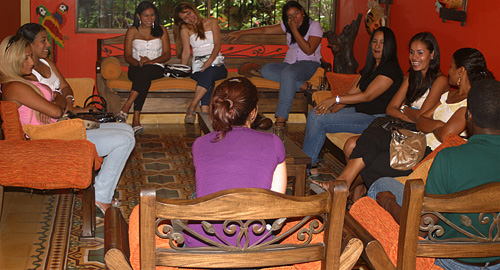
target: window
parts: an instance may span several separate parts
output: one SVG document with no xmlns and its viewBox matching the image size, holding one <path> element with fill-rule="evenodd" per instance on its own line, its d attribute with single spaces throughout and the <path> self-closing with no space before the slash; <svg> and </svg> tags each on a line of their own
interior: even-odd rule
<svg viewBox="0 0 500 270">
<path fill-rule="evenodd" d="M 207 13 L 219 19 L 221 28 L 225 30 L 235 30 L 246 29 L 258 26 L 272 25 L 281 22 L 281 8 L 288 1 L 284 0 L 194 0 L 188 1 L 197 7 L 203 16 L 207 16 Z M 77 14 L 77 32 L 92 32 L 123 33 L 133 22 L 133 17 L 135 9 L 140 0 L 76 0 Z M 311 18 L 316 21 L 320 22 L 324 30 L 329 30 L 334 28 L 335 16 L 334 18 L 336 0 L 299 0 L 298 2 L 305 8 Z M 172 12 L 175 6 L 181 0 L 158 0 L 153 2 L 159 9 L 161 23 L 168 28 L 172 28 L 173 20 Z"/>
</svg>

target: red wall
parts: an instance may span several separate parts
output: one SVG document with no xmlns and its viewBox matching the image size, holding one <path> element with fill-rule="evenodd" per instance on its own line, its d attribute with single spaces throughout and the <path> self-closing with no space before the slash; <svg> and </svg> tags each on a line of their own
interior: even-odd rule
<svg viewBox="0 0 500 270">
<path fill-rule="evenodd" d="M 441 70 L 447 74 L 452 54 L 455 50 L 464 47 L 473 47 L 479 49 L 485 56 L 489 69 L 500 79 L 500 50 L 498 49 L 500 32 L 498 25 L 498 18 L 500 14 L 500 1 L 494 0 L 468 1 L 467 17 L 466 26 L 461 26 L 459 22 L 452 21 L 442 22 L 434 5 L 436 0 L 394 0 L 391 6 L 390 26 L 395 33 L 398 44 L 398 55 L 401 66 L 405 72 L 409 68 L 408 55 L 408 43 L 411 37 L 418 32 L 428 31 L 436 35 L 441 51 Z M 337 31 L 341 31 L 344 26 L 356 18 L 357 13 L 366 13 L 366 6 L 367 0 L 338 0 L 338 8 L 339 12 L 337 24 Z M 361 68 L 364 66 L 369 36 L 364 28 L 361 26 L 354 46 L 355 56 Z"/>
<path fill-rule="evenodd" d="M 1 7 L 4 11 L 0 17 L 0 41 L 7 37 L 7 36 L 15 34 L 20 25 L 20 1 L 2 1 Z"/>
</svg>

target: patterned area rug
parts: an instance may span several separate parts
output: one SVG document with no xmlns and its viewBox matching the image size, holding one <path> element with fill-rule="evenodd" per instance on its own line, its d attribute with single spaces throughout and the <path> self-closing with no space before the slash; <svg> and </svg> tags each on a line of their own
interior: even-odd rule
<svg viewBox="0 0 500 270">
<path fill-rule="evenodd" d="M 125 168 L 114 196 L 122 202 L 120 207 L 124 216 L 127 220 L 133 208 L 138 204 L 140 188 L 145 185 L 156 186 L 158 196 L 170 198 L 189 198 L 195 189 L 194 174 L 191 151 L 192 142 L 201 135 L 197 125 L 169 124 L 152 127 L 146 127 L 146 132 L 138 137 L 136 141 L 136 146 Z M 73 213 L 69 211 L 71 227 L 63 222 L 54 225 L 54 231 L 61 230 L 66 232 L 60 235 L 57 241 L 53 241 L 55 247 L 51 248 L 56 252 L 48 254 L 47 263 L 53 264 L 54 268 L 47 264 L 47 268 L 33 268 L 37 269 L 64 269 L 61 265 L 66 265 L 66 269 L 105 269 L 103 257 L 104 236 L 103 217 L 101 213 L 97 211 L 96 240 L 80 242 L 80 236 L 82 229 L 82 204 L 81 195 L 76 195 L 74 201 Z M 334 179 L 342 170 L 344 166 L 327 152 L 320 161 L 320 176 L 323 180 Z M 292 124 L 287 127 L 287 135 L 301 147 L 304 136 L 304 125 L 296 125 Z M 369 269 L 361 261 L 354 269 Z M 70 232 L 61 228 L 71 228 Z"/>
</svg>

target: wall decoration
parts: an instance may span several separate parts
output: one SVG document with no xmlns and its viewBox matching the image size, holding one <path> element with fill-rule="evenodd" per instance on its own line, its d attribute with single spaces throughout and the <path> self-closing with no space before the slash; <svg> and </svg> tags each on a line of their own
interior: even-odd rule
<svg viewBox="0 0 500 270">
<path fill-rule="evenodd" d="M 36 14 L 39 15 L 39 24 L 43 26 L 46 30 L 48 34 L 49 38 L 49 42 L 51 45 L 50 52 L 50 59 L 54 62 L 56 62 L 56 56 L 57 46 L 64 48 L 65 42 L 64 44 L 63 36 L 61 32 L 61 26 L 65 23 L 68 10 L 68 6 L 62 2 L 59 6 L 57 11 L 51 14 L 48 9 L 43 5 L 39 5 L 36 9 Z"/>
<path fill-rule="evenodd" d="M 328 46 L 332 51 L 334 55 L 334 59 L 332 71 L 336 73 L 349 74 L 355 74 L 358 67 L 358 63 L 354 56 L 353 50 L 354 42 L 358 33 L 362 18 L 362 14 L 359 12 L 357 19 L 352 21 L 351 24 L 345 26 L 339 36 L 334 31 L 327 31 L 324 36 L 328 39 Z"/>
<path fill-rule="evenodd" d="M 444 23 L 447 20 L 460 21 L 462 26 L 466 26 L 465 25 L 467 14 L 467 0 L 436 0 L 435 6 L 437 7 L 436 12 L 438 12 L 441 19 Z"/>
<path fill-rule="evenodd" d="M 365 19 L 365 28 L 369 35 L 376 29 L 382 26 L 387 26 L 388 24 L 388 19 L 384 11 L 384 8 L 376 1 L 372 0 L 368 0 L 367 4 L 368 10 Z"/>
</svg>

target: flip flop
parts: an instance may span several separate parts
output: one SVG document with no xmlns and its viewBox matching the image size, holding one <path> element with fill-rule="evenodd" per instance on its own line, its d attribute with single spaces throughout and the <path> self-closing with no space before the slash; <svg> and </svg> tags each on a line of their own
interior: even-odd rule
<svg viewBox="0 0 500 270">
<path fill-rule="evenodd" d="M 312 182 L 312 184 L 311 182 L 309 188 L 317 194 L 320 194 L 326 191 L 327 190 L 320 185 L 316 183 Z"/>
<path fill-rule="evenodd" d="M 126 122 L 128 115 L 129 114 L 122 112 L 124 111 L 120 111 L 119 113 L 115 115 L 116 120 L 119 122 Z"/>
<path fill-rule="evenodd" d="M 144 132 L 144 128 L 141 126 L 136 126 L 132 128 L 134 129 L 133 130 L 135 135 L 139 135 L 143 133 Z"/>
</svg>

